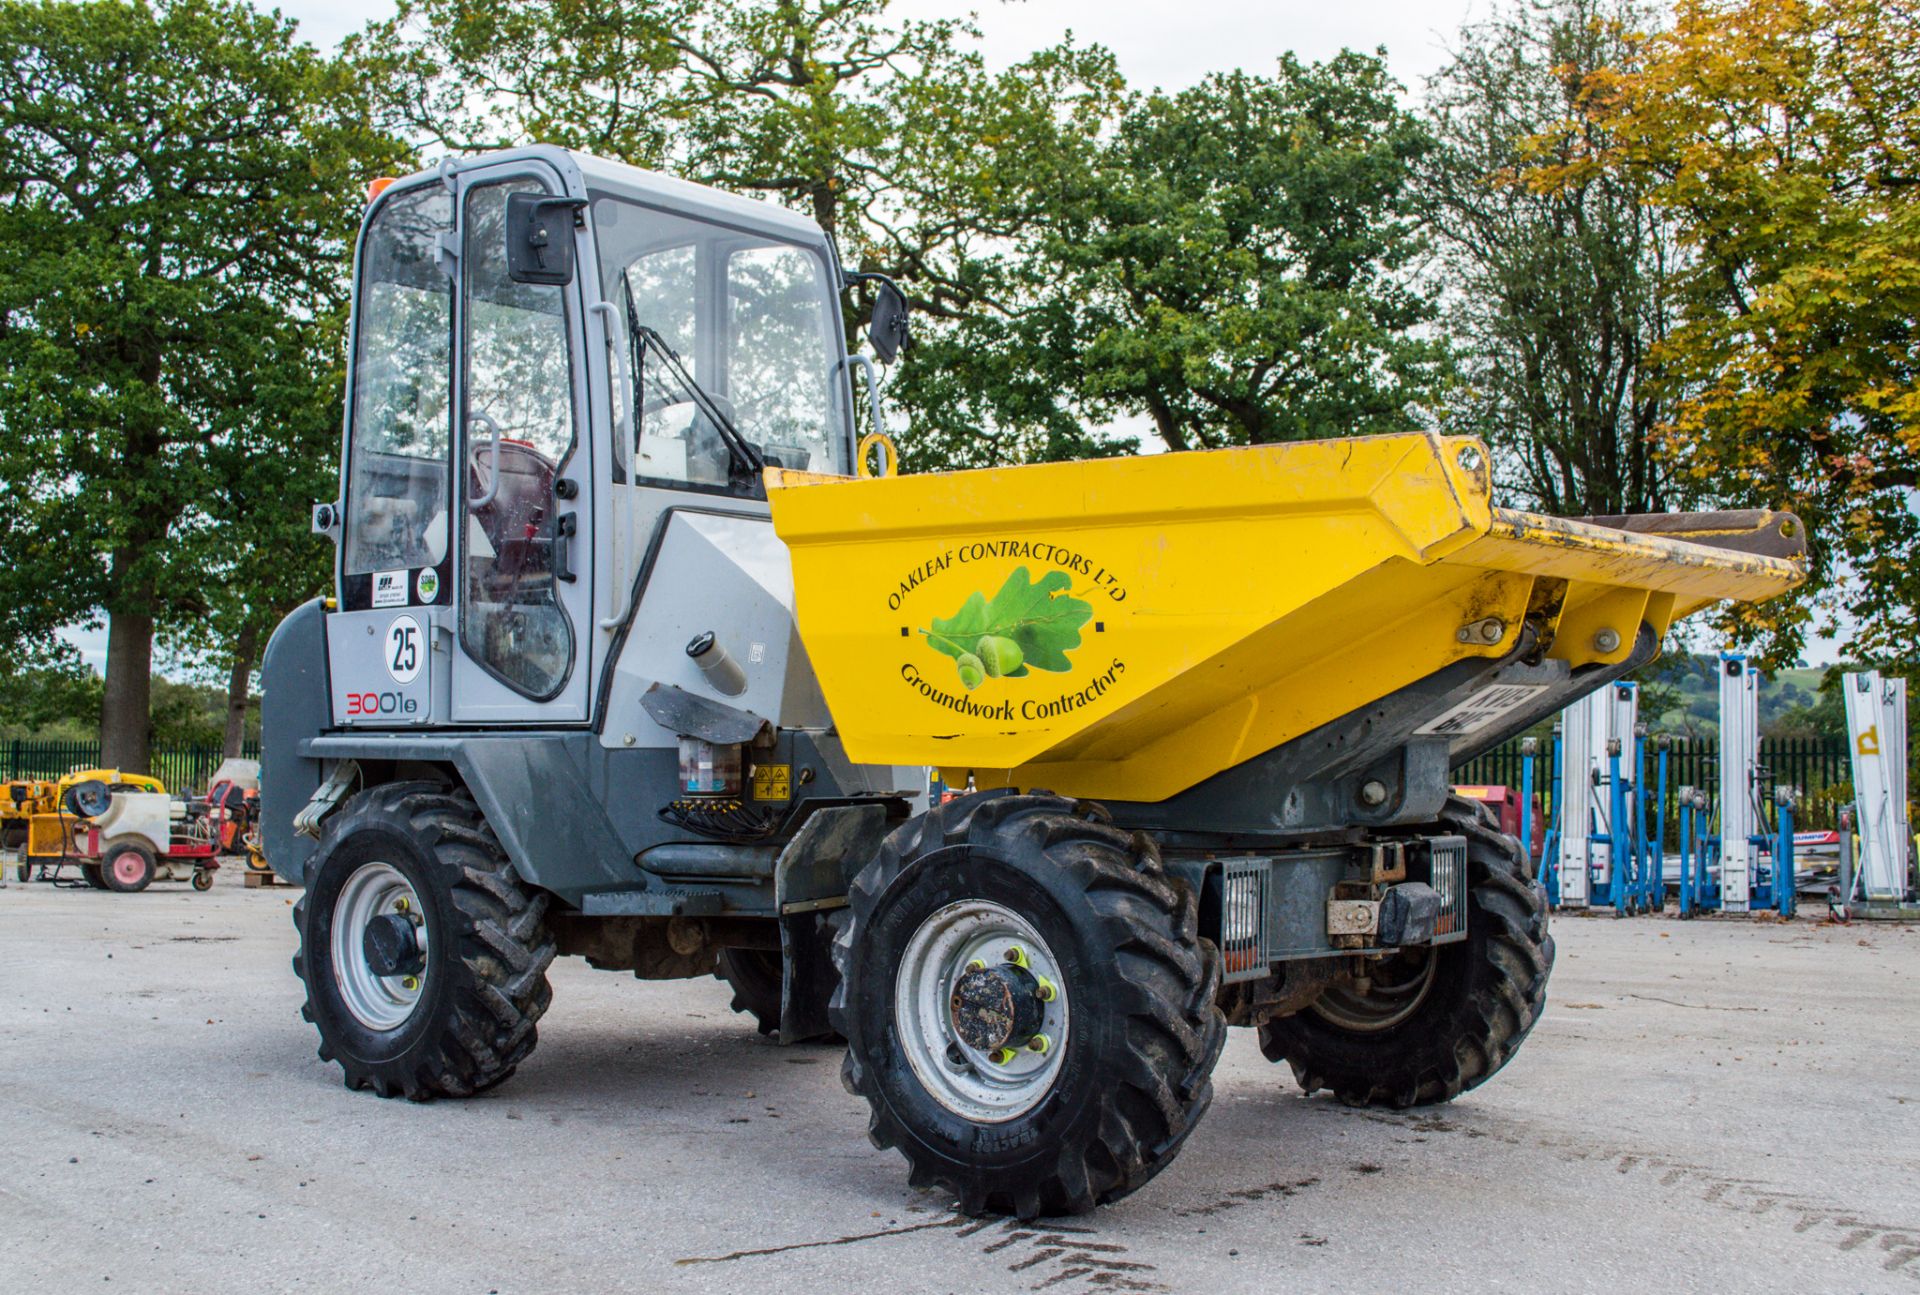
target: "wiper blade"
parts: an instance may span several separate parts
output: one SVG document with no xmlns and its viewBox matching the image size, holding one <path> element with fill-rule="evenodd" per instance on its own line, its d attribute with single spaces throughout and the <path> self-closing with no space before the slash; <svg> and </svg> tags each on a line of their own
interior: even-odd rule
<svg viewBox="0 0 1920 1295">
<path fill-rule="evenodd" d="M 655 351 L 693 397 L 695 403 L 711 420 L 737 462 L 756 475 L 764 470 L 765 462 L 758 450 L 748 442 L 714 399 L 689 374 L 679 357 L 656 330 L 640 322 L 629 295 L 626 305 L 630 329 L 642 345 Z M 636 365 L 636 381 L 640 371 Z"/>
</svg>

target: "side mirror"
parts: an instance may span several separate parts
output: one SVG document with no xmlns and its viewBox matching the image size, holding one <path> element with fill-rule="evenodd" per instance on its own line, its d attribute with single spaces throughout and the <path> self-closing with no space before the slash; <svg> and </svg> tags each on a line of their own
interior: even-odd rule
<svg viewBox="0 0 1920 1295">
<path fill-rule="evenodd" d="M 892 363 L 899 353 L 910 341 L 908 319 L 910 307 L 900 290 L 892 282 L 880 278 L 867 336 L 882 363 Z"/>
<path fill-rule="evenodd" d="M 517 193 L 508 196 L 506 219 L 508 276 L 515 282 L 564 286 L 572 281 L 575 271 L 575 244 L 573 235 L 576 212 L 584 206 L 584 199 Z"/>
</svg>

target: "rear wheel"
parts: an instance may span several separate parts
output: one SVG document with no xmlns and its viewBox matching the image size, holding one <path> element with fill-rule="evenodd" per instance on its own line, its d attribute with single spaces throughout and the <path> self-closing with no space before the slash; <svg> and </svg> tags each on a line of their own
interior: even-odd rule
<svg viewBox="0 0 1920 1295">
<path fill-rule="evenodd" d="M 469 795 L 432 784 L 403 782 L 364 791 L 328 819 L 294 916 L 302 941 L 293 965 L 308 989 L 303 1015 L 320 1030 L 320 1057 L 340 1063 L 348 1086 L 416 1099 L 471 1095 L 505 1080 L 537 1044 L 536 1022 L 552 998 L 545 974 L 557 950 L 544 924 L 547 896 L 524 886 Z"/>
<path fill-rule="evenodd" d="M 157 868 L 155 853 L 146 845 L 131 843 L 120 843 L 109 847 L 98 868 L 105 888 L 120 893 L 134 893 L 144 890 L 152 881 Z"/>
<path fill-rule="evenodd" d="M 778 1038 L 781 1024 L 784 968 L 782 954 L 776 950 L 733 948 L 724 950 L 718 956 L 714 977 L 727 983 L 733 991 L 730 1007 L 735 1012 L 753 1016 L 759 1035 Z M 831 985 L 820 996 L 814 1009 L 801 1013 L 804 1020 L 824 1020 L 832 993 Z M 793 1042 L 809 1041 L 837 1044 L 843 1041 L 836 1033 L 826 1033 Z"/>
<path fill-rule="evenodd" d="M 88 887 L 101 890 L 108 890 L 108 885 L 104 876 L 102 866 L 98 864 L 88 863 L 83 863 L 78 865 L 83 880 Z"/>
<path fill-rule="evenodd" d="M 1486 1081 L 1512 1057 L 1543 1011 L 1554 954 L 1544 889 L 1533 878 L 1518 840 L 1491 827 L 1474 803 L 1455 797 L 1438 827 L 1467 838 L 1469 867 L 1468 939 L 1456 943 L 1409 949 L 1375 963 L 1367 981 L 1334 986 L 1306 1010 L 1261 1026 L 1261 1047 L 1270 1061 L 1287 1061 L 1308 1094 L 1324 1088 L 1349 1105 L 1401 1107 L 1444 1102 Z"/>
<path fill-rule="evenodd" d="M 1196 900 L 1186 885 L 1165 873 L 1151 840 L 1107 826 L 1095 808 L 1047 796 L 986 792 L 942 805 L 895 831 L 849 891 L 852 920 L 834 943 L 841 983 L 831 1017 L 849 1045 L 842 1078 L 871 1108 L 870 1138 L 903 1152 L 915 1186 L 941 1185 L 955 1195 L 963 1212 L 1036 1215 L 1078 1213 L 1133 1192 L 1171 1161 L 1212 1098 L 1210 1075 L 1224 1041 L 1226 1023 L 1214 1004 L 1220 973 L 1215 948 L 1198 937 Z"/>
</svg>

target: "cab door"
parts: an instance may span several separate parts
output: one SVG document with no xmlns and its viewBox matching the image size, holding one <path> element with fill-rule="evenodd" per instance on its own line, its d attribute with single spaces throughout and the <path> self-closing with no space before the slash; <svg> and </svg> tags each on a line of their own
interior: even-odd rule
<svg viewBox="0 0 1920 1295">
<path fill-rule="evenodd" d="M 509 217 L 515 195 L 563 199 L 548 209 L 569 212 L 556 174 L 531 160 L 475 170 L 458 177 L 456 368 L 454 579 L 456 587 L 451 709 L 455 723 L 569 724 L 586 721 L 590 691 L 593 473 L 591 469 L 581 285 L 585 276 L 577 271 L 566 284 L 524 280 L 525 248 L 510 269 L 510 237 L 527 238 L 526 227 Z M 563 236 L 575 239 L 576 259 L 591 252 L 566 219 Z"/>
</svg>

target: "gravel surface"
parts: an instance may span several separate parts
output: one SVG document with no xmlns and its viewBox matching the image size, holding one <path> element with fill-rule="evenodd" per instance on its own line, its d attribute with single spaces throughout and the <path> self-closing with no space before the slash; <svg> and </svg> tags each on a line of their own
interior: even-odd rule
<svg viewBox="0 0 1920 1295">
<path fill-rule="evenodd" d="M 1545 1018 L 1504 1073 L 1450 1106 L 1403 1113 L 1356 1111 L 1304 1096 L 1236 1030 L 1217 1071 L 1214 1107 L 1175 1164 L 1135 1197 L 1084 1218 L 1026 1225 L 956 1218 L 940 1194 L 909 1189 L 901 1160 L 866 1143 L 864 1106 L 840 1088 L 836 1049 L 764 1043 L 714 981 L 651 983 L 560 962 L 539 1049 L 512 1080 L 482 1099 L 417 1105 L 347 1091 L 298 1017 L 289 889 L 245 890 L 231 868 L 206 895 L 165 883 L 133 896 L 7 881 L 0 901 L 0 1290 L 500 1292 L 721 1291 L 985 1292 L 1018 1291 L 1916 1291 L 1920 1283 L 1920 932 L 1904 927 L 1745 920 L 1557 918 L 1558 962 Z"/>
</svg>

